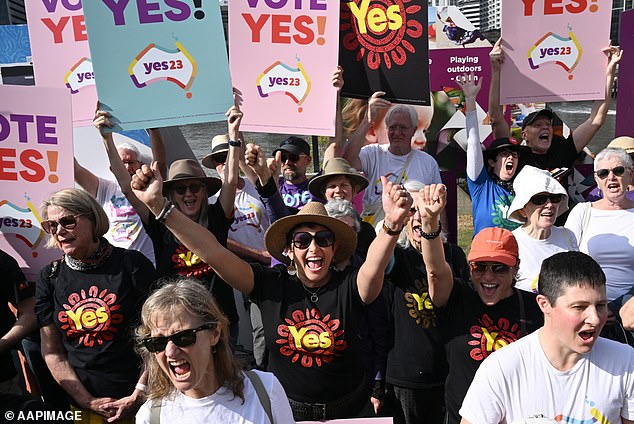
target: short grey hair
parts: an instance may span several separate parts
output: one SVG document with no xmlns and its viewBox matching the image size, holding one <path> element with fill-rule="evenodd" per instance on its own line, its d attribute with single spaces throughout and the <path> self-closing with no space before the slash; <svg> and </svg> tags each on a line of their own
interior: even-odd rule
<svg viewBox="0 0 634 424">
<path fill-rule="evenodd" d="M 329 216 L 338 219 L 344 217 L 350 217 L 354 219 L 354 224 L 352 227 L 354 231 L 358 233 L 361 227 L 361 220 L 360 216 L 354 207 L 351 202 L 341 199 L 332 199 L 325 204 L 325 209 Z"/>
<path fill-rule="evenodd" d="M 418 114 L 416 110 L 413 106 L 409 105 L 402 104 L 398 104 L 389 109 L 385 117 L 385 122 L 387 127 L 389 127 L 392 119 L 392 115 L 396 113 L 403 113 L 409 115 L 411 122 L 413 128 L 417 128 L 418 124 Z"/>
<path fill-rule="evenodd" d="M 626 169 L 626 171 L 631 172 L 633 164 L 632 159 L 628 153 L 624 149 L 620 148 L 609 148 L 609 147 L 600 151 L 596 156 L 594 162 L 594 171 L 598 171 L 598 163 L 602 160 L 611 158 L 615 158 L 619 159 L 621 163 Z"/>
</svg>

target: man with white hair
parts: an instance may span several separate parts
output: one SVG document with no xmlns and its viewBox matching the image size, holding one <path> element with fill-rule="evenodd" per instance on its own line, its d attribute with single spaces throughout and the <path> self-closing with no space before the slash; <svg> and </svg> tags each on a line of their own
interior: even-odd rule
<svg viewBox="0 0 634 424">
<path fill-rule="evenodd" d="M 398 184 L 412 179 L 417 180 L 425 184 L 441 183 L 439 168 L 434 158 L 425 152 L 411 148 L 411 140 L 418 127 L 418 114 L 413 106 L 400 104 L 392 107 L 392 103 L 381 97 L 386 93 L 378 91 L 369 98 L 367 116 L 352 135 L 344 147 L 342 156 L 354 167 L 364 173 L 370 184 L 366 190 L 363 199 L 364 219 L 374 224 L 382 219 L 381 197 L 382 191 L 381 176 L 387 176 L 389 180 Z M 388 109 L 385 119 L 389 144 L 375 144 L 364 146 L 366 133 L 376 119 L 380 112 Z"/>
<path fill-rule="evenodd" d="M 136 250 L 142 253 L 156 266 L 154 250 L 152 242 L 149 238 L 135 209 L 130 203 L 117 181 L 100 178 L 84 167 L 75 159 L 74 166 L 75 182 L 90 194 L 94 196 L 107 213 L 110 223 L 109 231 L 104 236 L 112 245 L 123 248 Z M 137 147 L 129 143 L 123 143 L 116 147 L 111 135 L 104 143 L 108 156 L 111 170 L 116 166 L 123 166 L 131 177 L 143 164 L 141 154 Z M 158 130 L 150 130 L 151 136 L 160 137 Z M 162 140 L 158 139 L 156 144 L 162 145 Z M 121 186 L 129 188 L 129 182 Z"/>
</svg>

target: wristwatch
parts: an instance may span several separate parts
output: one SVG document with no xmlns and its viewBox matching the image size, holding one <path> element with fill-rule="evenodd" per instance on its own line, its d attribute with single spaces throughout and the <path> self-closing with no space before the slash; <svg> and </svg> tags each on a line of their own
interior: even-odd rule
<svg viewBox="0 0 634 424">
<path fill-rule="evenodd" d="M 235 140 L 237 141 L 231 140 L 229 140 L 228 143 L 230 146 L 237 147 L 241 147 L 242 145 L 242 141 L 240 140 Z"/>
</svg>

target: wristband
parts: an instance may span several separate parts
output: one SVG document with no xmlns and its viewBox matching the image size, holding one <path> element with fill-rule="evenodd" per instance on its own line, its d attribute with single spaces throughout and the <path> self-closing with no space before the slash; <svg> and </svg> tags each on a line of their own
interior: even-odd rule
<svg viewBox="0 0 634 424">
<path fill-rule="evenodd" d="M 393 230 L 388 227 L 385 222 L 386 221 L 383 221 L 382 226 L 383 231 L 387 233 L 388 235 L 393 236 L 399 236 L 402 230 L 402 226 L 401 228 L 397 230 Z"/>
<path fill-rule="evenodd" d="M 135 386 L 135 388 L 144 393 L 147 393 L 148 389 L 148 386 L 144 384 L 140 383 L 137 383 Z"/>
<path fill-rule="evenodd" d="M 160 212 L 159 213 L 155 215 L 157 220 L 159 220 L 166 212 L 170 204 L 171 204 L 169 200 L 165 197 L 164 198 L 164 203 Z"/>
<path fill-rule="evenodd" d="M 158 222 L 163 223 L 164 223 L 167 218 L 172 212 L 176 206 L 172 203 L 170 201 L 170 206 L 162 216 L 156 218 Z"/>
<path fill-rule="evenodd" d="M 441 233 L 442 229 L 442 225 L 440 221 L 438 223 L 438 230 L 433 232 L 427 233 L 421 230 L 420 231 L 420 235 L 427 240 L 432 240 L 438 237 Z"/>
<path fill-rule="evenodd" d="M 242 141 L 238 139 L 239 140 L 229 140 L 228 143 L 230 146 L 237 147 L 241 147 L 242 145 Z"/>
</svg>

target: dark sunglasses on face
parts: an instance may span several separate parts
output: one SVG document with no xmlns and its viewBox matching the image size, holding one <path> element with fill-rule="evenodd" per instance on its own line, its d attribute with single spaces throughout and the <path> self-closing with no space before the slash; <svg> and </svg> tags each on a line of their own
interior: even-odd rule
<svg viewBox="0 0 634 424">
<path fill-rule="evenodd" d="M 471 262 L 470 267 L 471 271 L 475 273 L 484 273 L 488 270 L 495 274 L 505 274 L 509 272 L 510 266 L 504 264 L 498 263 L 492 263 L 492 264 L 480 262 Z"/>
<path fill-rule="evenodd" d="M 223 164 L 226 162 L 227 158 L 227 154 L 220 154 L 212 156 L 212 159 L 218 164 Z"/>
<path fill-rule="evenodd" d="M 299 161 L 300 157 L 300 155 L 292 153 L 284 152 L 284 150 L 281 154 L 281 160 L 283 163 L 287 161 L 288 160 L 292 162 L 296 162 Z"/>
<path fill-rule="evenodd" d="M 544 195 L 539 194 L 532 197 L 531 196 L 530 202 L 535 205 L 540 206 L 545 204 L 548 200 L 549 199 L 553 204 L 557 204 L 563 200 L 564 196 L 563 194 L 542 194 Z"/>
<path fill-rule="evenodd" d="M 178 185 L 174 187 L 174 191 L 178 194 L 183 196 L 186 192 L 188 188 L 192 194 L 194 194 L 198 193 L 203 186 L 202 184 L 192 184 L 190 185 Z"/>
<path fill-rule="evenodd" d="M 170 336 L 150 337 L 142 339 L 141 342 L 148 351 L 152 353 L 162 352 L 166 348 L 168 340 L 173 342 L 177 347 L 185 347 L 190 346 L 196 343 L 196 333 L 204 330 L 216 328 L 217 322 L 212 322 L 203 325 L 197 328 L 181 331 Z"/>
<path fill-rule="evenodd" d="M 49 234 L 53 234 L 57 231 L 58 225 L 62 227 L 67 230 L 71 230 L 75 228 L 77 224 L 77 217 L 88 214 L 79 214 L 75 215 L 68 215 L 61 217 L 58 221 L 52 220 L 48 220 L 42 221 L 41 226 L 44 231 Z"/>
<path fill-rule="evenodd" d="M 298 232 L 293 235 L 292 242 L 294 247 L 298 249 L 307 249 L 310 245 L 313 239 L 314 239 L 317 245 L 318 246 L 323 248 L 328 247 L 334 244 L 335 238 L 334 233 L 328 230 L 318 231 L 313 235 L 307 232 Z"/>
<path fill-rule="evenodd" d="M 618 177 L 622 176 L 625 172 L 625 167 L 623 166 L 618 166 L 611 169 L 600 169 L 594 172 L 600 179 L 604 179 L 608 177 L 610 171 L 617 177 Z"/>
</svg>

